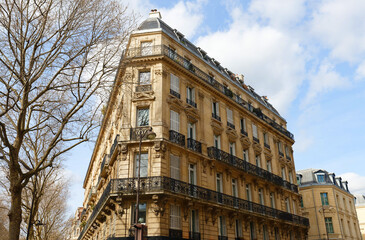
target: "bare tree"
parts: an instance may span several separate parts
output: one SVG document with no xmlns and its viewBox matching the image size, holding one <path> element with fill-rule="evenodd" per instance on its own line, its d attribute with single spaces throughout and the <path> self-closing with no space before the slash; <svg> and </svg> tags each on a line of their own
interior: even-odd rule
<svg viewBox="0 0 365 240">
<path fill-rule="evenodd" d="M 9 180 L 9 191 L 11 198 L 11 204 L 9 212 L 9 240 L 19 240 L 20 228 L 22 220 L 22 192 L 32 177 L 41 171 L 52 166 L 55 160 L 74 147 L 90 139 L 92 131 L 101 123 L 98 114 L 102 103 L 95 95 L 101 87 L 108 86 L 118 64 L 122 47 L 134 25 L 134 20 L 116 0 L 35 0 L 31 1 L 13 0 L 0 0 L 0 160 L 6 167 L 6 174 Z M 36 152 L 29 151 L 27 147 L 39 142 Z"/>
</svg>

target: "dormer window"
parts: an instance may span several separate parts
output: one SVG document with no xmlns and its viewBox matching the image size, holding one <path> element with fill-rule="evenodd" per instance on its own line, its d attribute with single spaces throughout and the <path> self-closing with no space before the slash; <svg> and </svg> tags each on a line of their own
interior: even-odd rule
<svg viewBox="0 0 365 240">
<path fill-rule="evenodd" d="M 320 183 L 324 183 L 325 181 L 325 175 L 323 174 L 317 174 L 317 181 Z"/>
</svg>

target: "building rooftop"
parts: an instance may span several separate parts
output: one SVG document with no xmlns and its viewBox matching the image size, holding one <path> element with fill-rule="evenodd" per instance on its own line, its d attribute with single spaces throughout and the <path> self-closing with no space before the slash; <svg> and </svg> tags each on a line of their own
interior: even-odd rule
<svg viewBox="0 0 365 240">
<path fill-rule="evenodd" d="M 193 54 L 204 61 L 204 62 L 224 76 L 227 80 L 231 82 L 237 86 L 242 90 L 255 99 L 272 112 L 280 118 L 285 120 L 279 113 L 268 101 L 267 96 L 261 96 L 255 92 L 253 88 L 244 84 L 243 79 L 240 78 L 230 70 L 222 66 L 216 59 L 212 58 L 201 48 L 196 46 L 188 40 L 187 40 L 183 34 L 176 29 L 172 28 L 164 22 L 161 18 L 161 14 L 156 10 L 152 10 L 149 17 L 143 22 L 140 25 L 134 33 L 141 33 L 157 31 L 161 31 L 163 32 L 173 39 L 183 47 L 188 50 Z M 242 86 L 243 84 L 246 88 Z"/>
<path fill-rule="evenodd" d="M 336 178 L 335 173 L 330 173 L 327 171 L 323 169 L 317 169 L 309 168 L 311 169 L 299 170 L 297 172 L 297 178 L 299 186 L 300 187 L 302 187 L 314 185 L 333 185 L 345 191 L 350 193 L 349 189 L 348 188 L 348 182 L 346 181 L 342 181 L 342 177 L 337 177 Z"/>
<path fill-rule="evenodd" d="M 355 200 L 355 205 L 358 206 L 365 206 L 365 195 L 361 194 L 354 194 Z"/>
</svg>

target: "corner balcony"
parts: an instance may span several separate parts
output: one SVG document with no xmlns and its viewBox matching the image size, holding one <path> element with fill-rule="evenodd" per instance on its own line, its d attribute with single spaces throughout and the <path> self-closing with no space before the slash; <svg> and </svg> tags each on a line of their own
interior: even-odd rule
<svg viewBox="0 0 365 240">
<path fill-rule="evenodd" d="M 170 130 L 169 133 L 169 139 L 170 141 L 179 145 L 183 147 L 185 147 L 185 136 L 182 134 L 173 130 Z"/>
<path fill-rule="evenodd" d="M 195 140 L 191 138 L 188 138 L 187 141 L 187 148 L 199 153 L 203 153 L 202 152 L 201 142 Z"/>
<path fill-rule="evenodd" d="M 161 194 L 172 193 L 174 196 L 184 198 L 189 197 L 202 203 L 208 203 L 230 209 L 233 211 L 239 211 L 243 213 L 256 213 L 260 217 L 267 218 L 267 217 L 284 221 L 290 224 L 295 224 L 307 227 L 309 226 L 309 219 L 249 201 L 218 192 L 205 188 L 167 177 L 159 176 L 153 177 L 141 178 L 140 190 L 144 195 L 153 194 Z M 80 234 L 78 240 L 81 240 L 91 227 L 98 228 L 99 226 L 94 224 L 97 219 L 101 222 L 105 222 L 106 218 L 101 212 L 110 213 L 110 209 L 104 206 L 107 206 L 110 198 L 115 198 L 120 195 L 127 196 L 135 196 L 137 185 L 137 178 L 125 178 L 121 179 L 111 179 L 98 201 Z"/>
<path fill-rule="evenodd" d="M 298 189 L 296 185 L 292 184 L 289 183 L 289 185 L 284 183 L 284 181 L 281 177 L 270 172 L 257 166 L 250 163 L 230 154 L 219 149 L 215 147 L 210 147 L 206 150 L 208 151 L 208 155 L 209 157 L 219 161 L 223 162 L 232 166 L 239 169 L 273 183 L 277 185 L 288 189 L 297 193 Z"/>
</svg>

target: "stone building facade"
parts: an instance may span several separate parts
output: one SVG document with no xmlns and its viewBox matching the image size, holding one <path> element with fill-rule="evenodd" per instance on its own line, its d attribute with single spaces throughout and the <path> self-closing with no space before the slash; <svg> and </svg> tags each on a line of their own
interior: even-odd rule
<svg viewBox="0 0 365 240">
<path fill-rule="evenodd" d="M 310 223 L 310 227 L 308 235 L 308 239 L 312 240 L 323 239 L 362 239 L 360 231 L 359 224 L 355 207 L 355 199 L 348 189 L 348 182 L 341 179 L 341 177 L 336 177 L 334 173 L 329 173 L 325 170 L 317 169 L 309 169 L 305 170 L 301 170 L 297 172 L 297 179 L 299 186 L 299 192 L 302 196 L 302 209 L 303 215 L 309 218 Z"/>
<path fill-rule="evenodd" d="M 140 172 L 141 176 L 139 214 L 138 221 L 147 226 L 147 239 L 305 239 L 309 223 L 308 219 L 301 216 L 300 197 L 298 190 L 292 148 L 294 137 L 286 128 L 286 121 L 268 101 L 266 97 L 259 96 L 252 87 L 246 85 L 242 76 L 237 76 L 208 55 L 204 50 L 193 45 L 177 30 L 170 27 L 162 20 L 159 12 L 153 11 L 131 36 L 118 71 L 102 125 L 84 182 L 85 193 L 83 221 L 84 227 L 78 239 L 107 239 L 111 240 L 133 239 L 138 169 L 139 143 L 138 130 L 151 128 L 157 137 L 152 140 L 144 138 L 141 143 Z"/>
</svg>

